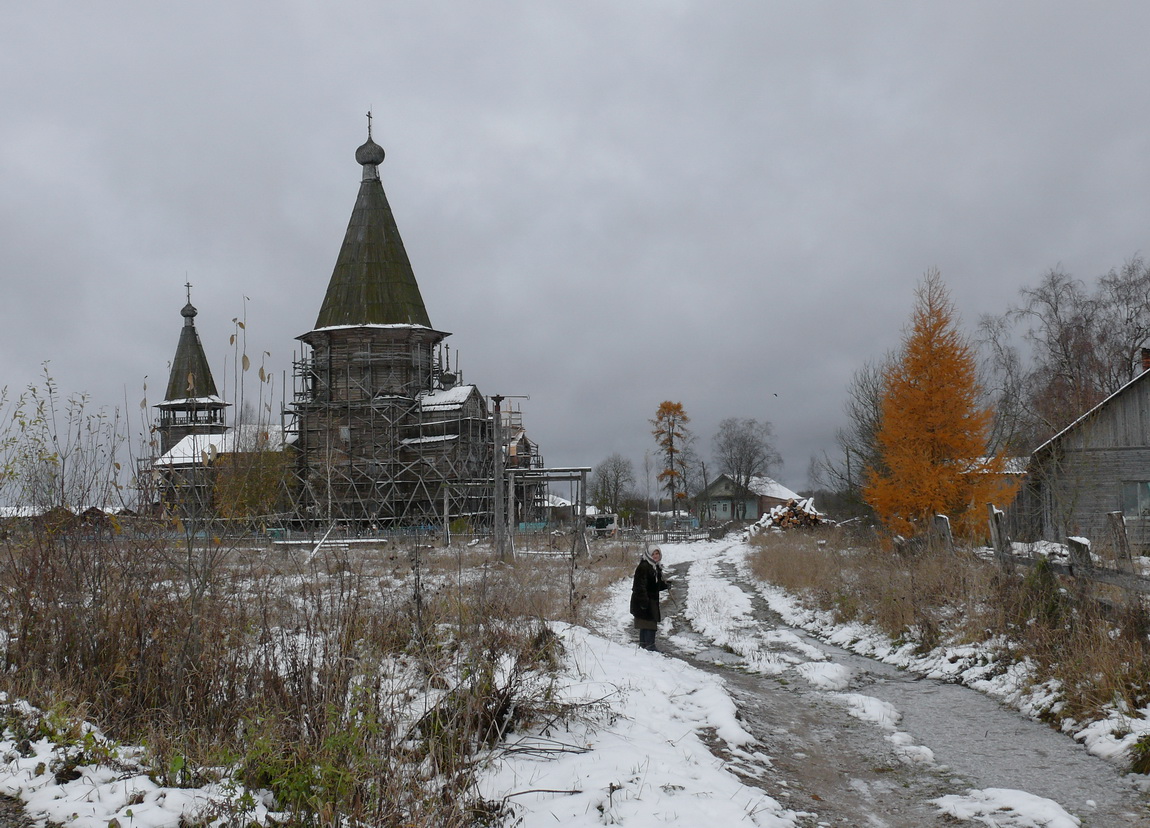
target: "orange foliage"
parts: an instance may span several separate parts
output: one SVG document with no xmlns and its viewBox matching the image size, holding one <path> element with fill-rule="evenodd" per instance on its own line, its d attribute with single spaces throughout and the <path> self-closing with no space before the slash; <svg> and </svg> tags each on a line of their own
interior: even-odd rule
<svg viewBox="0 0 1150 828">
<path fill-rule="evenodd" d="M 1005 455 L 985 456 L 992 412 L 980 407 L 974 350 L 957 327 L 954 308 L 938 271 L 929 271 L 918 288 L 911 326 L 898 356 L 885 371 L 881 422 L 877 437 L 880 464 L 868 469 L 864 496 L 889 531 L 910 536 L 926 529 L 935 514 L 949 515 L 956 536 L 975 537 L 985 524 L 987 502 L 1001 503 L 1013 494 L 1014 484 L 1005 477 Z"/>
<path fill-rule="evenodd" d="M 685 411 L 681 402 L 664 401 L 659 406 L 655 419 L 649 421 L 654 427 L 652 432 L 663 456 L 664 467 L 657 473 L 657 479 L 667 490 L 672 501 L 685 498 L 686 494 L 681 485 L 683 476 L 683 452 L 690 440 L 690 434 L 686 427 L 690 420 Z"/>
</svg>

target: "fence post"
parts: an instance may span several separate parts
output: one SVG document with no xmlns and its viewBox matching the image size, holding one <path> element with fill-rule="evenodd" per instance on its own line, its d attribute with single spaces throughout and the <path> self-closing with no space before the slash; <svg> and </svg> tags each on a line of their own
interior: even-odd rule
<svg viewBox="0 0 1150 828">
<path fill-rule="evenodd" d="M 1008 572 L 1013 571 L 1008 539 L 1005 532 L 1004 521 L 1004 513 L 996 508 L 992 503 L 987 503 L 991 541 L 996 558 L 1003 570 Z"/>
<path fill-rule="evenodd" d="M 940 540 L 945 551 L 951 554 L 954 552 L 953 539 L 949 518 L 945 515 L 936 515 L 933 520 L 934 526 L 935 536 Z"/>
<path fill-rule="evenodd" d="M 1074 537 L 1068 537 L 1067 542 L 1071 566 L 1075 577 L 1085 577 L 1093 570 L 1093 564 L 1090 551 L 1090 541 L 1084 538 Z"/>
<path fill-rule="evenodd" d="M 1128 537 L 1124 519 L 1124 515 L 1122 511 L 1107 512 L 1107 517 L 1113 537 L 1116 563 L 1120 571 L 1134 572 Z"/>
<path fill-rule="evenodd" d="M 1093 584 L 1091 574 L 1094 568 L 1090 550 L 1090 542 L 1087 538 L 1075 537 L 1068 537 L 1067 542 L 1069 553 L 1071 575 L 1075 578 L 1076 594 L 1079 601 L 1085 601 L 1091 593 L 1091 588 Z"/>
</svg>

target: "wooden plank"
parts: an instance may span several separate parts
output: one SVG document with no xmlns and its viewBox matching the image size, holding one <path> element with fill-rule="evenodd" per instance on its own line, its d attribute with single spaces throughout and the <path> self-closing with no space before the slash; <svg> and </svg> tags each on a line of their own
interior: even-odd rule
<svg viewBox="0 0 1150 828">
<path fill-rule="evenodd" d="M 1107 512 L 1107 518 L 1114 542 L 1114 549 L 1119 568 L 1125 571 L 1133 572 L 1133 561 L 1131 556 L 1130 547 L 1125 525 L 1124 516 L 1121 511 Z"/>
<path fill-rule="evenodd" d="M 1053 561 L 1047 561 L 1051 570 L 1059 574 L 1077 578 L 1083 578 L 1094 582 L 1107 584 L 1143 594 L 1150 594 L 1150 579 L 1137 575 L 1104 568 L 1092 567 L 1089 572 L 1085 572 L 1072 565 L 1068 565 Z M 1014 555 L 1008 556 L 1014 564 L 1029 567 L 1035 567 L 1044 558 L 1032 558 Z"/>
</svg>

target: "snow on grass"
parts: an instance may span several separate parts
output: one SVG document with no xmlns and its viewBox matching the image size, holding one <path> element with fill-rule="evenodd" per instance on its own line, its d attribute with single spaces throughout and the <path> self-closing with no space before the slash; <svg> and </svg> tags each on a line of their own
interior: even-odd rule
<svg viewBox="0 0 1150 828">
<path fill-rule="evenodd" d="M 556 700 L 580 706 L 583 712 L 572 721 L 512 736 L 493 752 L 478 784 L 484 798 L 511 802 L 523 828 L 615 824 L 638 828 L 666 824 L 703 825 L 727 823 L 792 828 L 800 817 L 763 792 L 742 784 L 708 748 L 703 738 L 713 733 L 744 772 L 753 767 L 764 777 L 771 763 L 738 721 L 735 706 L 721 680 L 675 659 L 637 649 L 628 611 L 630 578 L 613 585 L 608 603 L 593 613 L 600 636 L 580 627 L 555 625 L 566 649 Z M 133 828 L 164 828 L 223 813 L 245 824 L 265 824 L 271 815 L 263 799 L 225 781 L 190 790 L 160 787 L 133 763 L 140 749 L 115 748 L 116 762 L 77 767 L 78 779 L 59 782 L 50 769 L 61 748 L 45 740 L 23 745 L 0 739 L 0 793 L 21 797 L 33 819 L 88 828 L 106 828 L 112 820 Z M 756 630 L 749 596 L 721 576 L 720 557 L 742 567 L 748 546 L 706 543 L 663 546 L 666 566 L 691 562 L 691 587 L 687 595 L 676 594 L 661 633 L 672 632 L 680 611 L 714 644 L 740 653 L 749 669 L 767 673 L 792 669 L 813 686 L 836 698 L 856 716 L 888 730 L 886 737 L 907 761 L 932 762 L 931 752 L 897 730 L 899 711 L 878 699 L 843 691 L 849 686 L 850 672 L 826 661 L 823 653 L 788 630 Z M 861 625 L 835 625 L 827 614 L 806 610 L 781 590 L 763 585 L 761 595 L 789 622 L 856 651 L 924 672 L 1023 700 L 1028 674 L 1024 664 L 1011 671 L 998 668 L 991 653 L 978 648 L 948 648 L 922 657 Z M 935 800 L 940 810 L 956 819 L 1013 828 L 1072 828 L 1080 823 L 1051 801 L 1015 791 L 989 789 Z M 1119 750 L 1145 729 L 1128 727 L 1123 737 L 1096 724 L 1085 724 L 1078 737 Z M 785 650 L 781 657 L 768 654 L 773 646 Z"/>
<path fill-rule="evenodd" d="M 587 704 L 589 716 L 565 726 L 561 732 L 527 734 L 512 738 L 481 780 L 481 792 L 488 800 L 506 798 L 515 805 L 524 827 L 563 825 L 567 826 L 624 825 L 634 828 L 667 824 L 699 825 L 726 822 L 758 826 L 795 826 L 796 815 L 759 790 L 745 786 L 709 750 L 700 735 L 710 730 L 741 756 L 754 756 L 754 740 L 737 721 L 735 706 L 718 679 L 677 660 L 605 639 L 578 627 L 558 627 L 566 652 L 565 679 L 560 691 L 563 702 Z M 569 748 L 545 753 L 532 752 L 532 748 L 556 743 L 541 739 L 558 740 Z M 770 761 L 759 754 L 761 765 Z"/>
<path fill-rule="evenodd" d="M 699 825 L 715 820 L 768 828 L 795 828 L 797 815 L 760 790 L 745 785 L 706 747 L 705 735 L 721 741 L 743 769 L 756 765 L 764 775 L 771 765 L 737 719 L 735 705 L 719 679 L 673 659 L 603 638 L 581 627 L 555 625 L 566 653 L 554 700 L 578 707 L 575 719 L 513 736 L 491 754 L 478 785 L 485 798 L 512 802 L 522 827 L 562 825 L 573 826 L 612 824 L 641 828 L 666 824 Z M 77 747 L 44 739 L 23 743 L 9 730 L 0 741 L 0 793 L 22 799 L 32 819 L 82 828 L 105 828 L 110 824 L 140 828 L 167 828 L 189 823 L 222 824 L 229 819 L 248 825 L 268 824 L 269 817 L 282 821 L 287 815 L 269 812 L 267 799 L 226 780 L 190 789 L 161 787 L 135 762 L 142 750 L 113 745 L 88 728 L 91 764 L 75 761 L 75 780 L 57 778 L 61 757 Z"/>
<path fill-rule="evenodd" d="M 981 790 L 971 790 L 965 795 L 952 795 L 933 800 L 942 813 L 963 821 L 968 821 L 997 828 L 1079 828 L 1081 821 L 1068 813 L 1060 806 L 1051 800 L 1020 791 L 1000 788 L 989 788 Z"/>
<path fill-rule="evenodd" d="M 751 574 L 747 558 L 753 550 L 746 543 L 733 546 L 728 554 L 742 576 L 754 582 L 759 593 L 788 624 L 806 630 L 830 643 L 911 671 L 928 678 L 962 684 L 992 697 L 1032 718 L 1058 712 L 1060 705 L 1058 681 L 1037 682 L 1035 665 L 1029 661 L 1003 657 L 1010 645 L 1005 639 L 996 638 L 973 645 L 942 645 L 924 653 L 918 652 L 914 642 L 895 643 L 879 629 L 856 622 L 838 623 L 832 613 L 804 607 L 797 597 L 774 585 L 756 581 Z M 1112 705 L 1105 717 L 1087 723 L 1068 719 L 1062 722 L 1061 729 L 1083 744 L 1090 753 L 1116 763 L 1126 762 L 1135 743 L 1150 733 L 1150 706 L 1133 712 Z M 1047 545 L 1038 551 L 1052 556 L 1055 545 Z"/>
<path fill-rule="evenodd" d="M 95 728 L 86 725 L 84 740 L 78 743 L 55 742 L 44 736 L 34 741 L 17 739 L 9 729 L 0 740 L 0 794 L 23 801 L 26 814 L 36 822 L 85 828 L 106 828 L 114 821 L 133 828 L 169 828 L 230 815 L 243 824 L 266 824 L 270 816 L 282 821 L 286 815 L 270 811 L 263 797 L 246 792 L 243 787 L 225 780 L 195 788 L 164 787 L 154 782 L 136 760 L 142 749 L 119 746 L 104 739 Z M 21 701 L 12 705 L 30 717 L 40 713 Z M 80 764 L 87 758 L 91 764 Z"/>
</svg>

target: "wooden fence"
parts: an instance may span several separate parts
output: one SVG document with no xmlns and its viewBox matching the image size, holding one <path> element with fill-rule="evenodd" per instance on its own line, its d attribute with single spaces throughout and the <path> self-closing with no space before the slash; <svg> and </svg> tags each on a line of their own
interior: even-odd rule
<svg viewBox="0 0 1150 828">
<path fill-rule="evenodd" d="M 1080 538 L 1067 538 L 1070 559 L 1065 563 L 1042 557 L 1015 555 L 1011 550 L 1010 543 L 1005 531 L 1003 512 L 990 504 L 988 508 L 991 540 L 996 558 L 1005 571 L 1013 571 L 1016 566 L 1034 567 L 1042 560 L 1056 573 L 1072 577 L 1085 586 L 1090 582 L 1106 584 L 1141 594 L 1150 594 L 1150 579 L 1135 572 L 1123 512 L 1110 512 L 1107 517 L 1114 543 L 1117 568 L 1100 566 L 1094 561 L 1090 551 L 1090 541 Z"/>
</svg>

